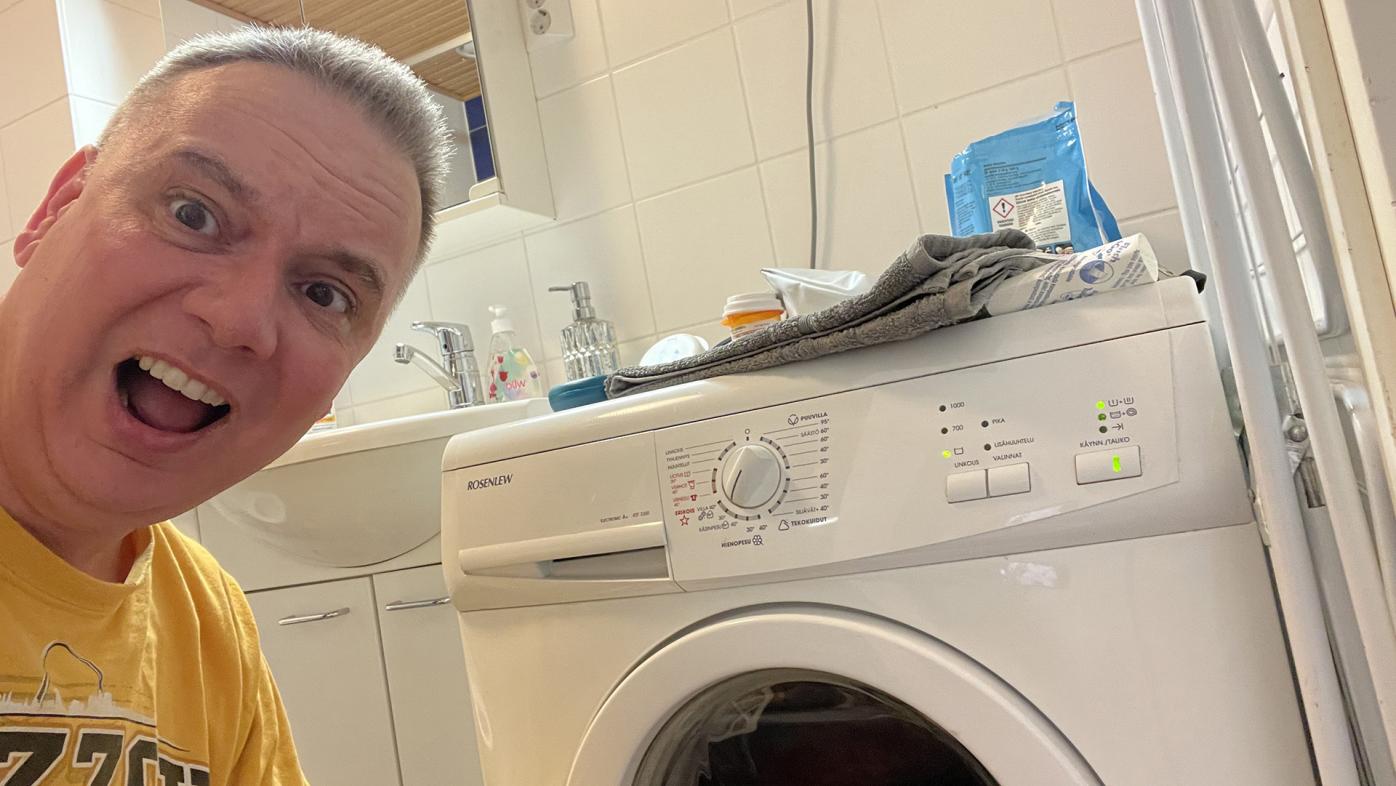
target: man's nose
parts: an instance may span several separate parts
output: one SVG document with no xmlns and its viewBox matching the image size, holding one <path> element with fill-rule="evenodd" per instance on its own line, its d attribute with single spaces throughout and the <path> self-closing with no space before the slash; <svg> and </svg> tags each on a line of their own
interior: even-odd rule
<svg viewBox="0 0 1396 786">
<path fill-rule="evenodd" d="M 184 303 L 185 310 L 206 326 L 213 341 L 219 347 L 249 354 L 260 359 L 270 358 L 277 348 L 276 309 L 278 300 L 284 296 L 279 274 L 255 269 L 250 266 L 240 266 L 211 276 L 187 294 Z"/>
</svg>

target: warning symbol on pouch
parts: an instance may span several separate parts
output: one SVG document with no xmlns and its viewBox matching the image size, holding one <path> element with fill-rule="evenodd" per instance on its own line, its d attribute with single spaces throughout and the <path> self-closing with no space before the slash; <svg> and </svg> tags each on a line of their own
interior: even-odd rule
<svg viewBox="0 0 1396 786">
<path fill-rule="evenodd" d="M 1006 218 L 1014 211 L 1016 207 L 1015 203 L 1006 197 L 1000 197 L 995 203 L 992 208 L 993 212 L 1001 218 Z"/>
</svg>

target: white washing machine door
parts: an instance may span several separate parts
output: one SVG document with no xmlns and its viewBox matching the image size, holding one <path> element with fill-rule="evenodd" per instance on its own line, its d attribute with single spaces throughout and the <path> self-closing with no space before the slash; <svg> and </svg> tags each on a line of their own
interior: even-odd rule
<svg viewBox="0 0 1396 786">
<path fill-rule="evenodd" d="M 1010 685 L 959 651 L 923 633 L 883 619 L 833 608 L 799 607 L 741 613 L 704 624 L 660 647 L 642 662 L 612 691 L 590 724 L 574 760 L 567 786 L 721 786 L 726 782 L 759 785 L 925 783 L 1012 786 L 1101 786 L 1101 781 L 1062 733 Z"/>
</svg>

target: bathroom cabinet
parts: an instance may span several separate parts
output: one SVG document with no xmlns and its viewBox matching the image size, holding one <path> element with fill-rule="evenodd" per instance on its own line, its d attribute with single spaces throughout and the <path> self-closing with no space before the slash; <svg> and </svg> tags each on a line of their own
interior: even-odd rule
<svg viewBox="0 0 1396 786">
<path fill-rule="evenodd" d="M 263 650 L 280 689 L 305 773 L 311 783 L 442 784 L 478 786 L 481 782 L 469 691 L 455 611 L 448 603 L 436 603 L 446 594 L 439 564 L 354 578 L 251 592 L 247 595 L 261 632 Z"/>
</svg>

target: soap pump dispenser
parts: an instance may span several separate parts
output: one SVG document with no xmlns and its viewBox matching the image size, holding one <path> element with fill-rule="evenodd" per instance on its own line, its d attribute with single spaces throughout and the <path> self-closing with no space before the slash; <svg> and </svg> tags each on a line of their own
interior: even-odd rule
<svg viewBox="0 0 1396 786">
<path fill-rule="evenodd" d="M 579 281 L 567 286 L 550 287 L 548 291 L 569 292 L 572 300 L 573 310 L 573 322 L 562 329 L 561 336 L 563 359 L 568 381 L 615 373 L 620 368 L 614 327 L 611 322 L 598 318 L 592 305 L 589 285 L 584 281 Z"/>
<path fill-rule="evenodd" d="M 541 397 L 543 393 L 538 370 L 529 352 L 519 344 L 513 322 L 508 315 L 508 309 L 500 304 L 488 307 L 493 317 L 491 323 L 492 335 L 489 350 L 489 376 L 487 401 L 493 403 Z"/>
</svg>

